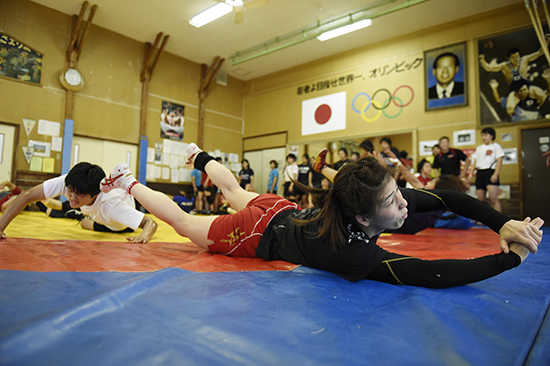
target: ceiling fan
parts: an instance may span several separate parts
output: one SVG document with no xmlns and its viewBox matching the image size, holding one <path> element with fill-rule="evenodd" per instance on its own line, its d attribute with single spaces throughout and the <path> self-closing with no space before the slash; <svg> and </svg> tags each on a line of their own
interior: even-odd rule
<svg viewBox="0 0 550 366">
<path fill-rule="evenodd" d="M 244 19 L 243 13 L 245 9 L 251 9 L 263 6 L 268 4 L 270 0 L 254 0 L 246 2 L 246 3 L 242 0 L 216 0 L 214 1 L 225 3 L 232 6 L 235 14 L 235 23 L 242 23 Z"/>
</svg>

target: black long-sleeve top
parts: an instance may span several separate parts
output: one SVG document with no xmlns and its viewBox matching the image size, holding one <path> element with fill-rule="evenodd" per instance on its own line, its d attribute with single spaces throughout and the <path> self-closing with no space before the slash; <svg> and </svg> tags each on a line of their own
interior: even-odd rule
<svg viewBox="0 0 550 366">
<path fill-rule="evenodd" d="M 306 225 L 299 225 L 292 219 L 310 219 L 319 213 L 319 208 L 301 211 L 295 210 L 284 211 L 273 218 L 263 234 L 256 252 L 256 256 L 269 260 L 283 260 L 293 263 L 329 271 L 339 275 L 351 281 L 363 279 L 379 265 L 388 252 L 377 245 L 378 235 L 370 238 L 361 230 L 356 221 L 347 223 L 348 239 L 338 252 L 333 249 L 333 245 L 326 238 L 316 237 L 321 224 L 320 220 Z M 459 215 L 482 222 L 494 231 L 498 233 L 503 225 L 512 218 L 493 209 L 487 205 L 465 194 L 450 190 L 425 190 L 400 188 L 401 193 L 408 203 L 408 213 L 425 212 L 440 210 L 449 210 Z"/>
</svg>

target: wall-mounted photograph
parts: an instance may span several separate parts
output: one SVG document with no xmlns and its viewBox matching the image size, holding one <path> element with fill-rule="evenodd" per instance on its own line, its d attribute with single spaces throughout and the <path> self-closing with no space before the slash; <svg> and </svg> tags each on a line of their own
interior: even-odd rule
<svg viewBox="0 0 550 366">
<path fill-rule="evenodd" d="M 28 83 L 36 85 L 41 85 L 43 55 L 40 53 L 14 38 L 0 31 L 0 77 L 16 81 Z"/>
<path fill-rule="evenodd" d="M 184 111 L 185 107 L 171 102 L 162 101 L 162 108 L 160 125 L 162 138 L 170 139 L 179 141 L 183 141 L 184 129 Z"/>
<path fill-rule="evenodd" d="M 426 109 L 427 111 L 452 107 L 459 107 L 468 105 L 466 73 L 467 68 L 466 61 L 466 43 L 460 43 L 424 52 L 425 68 L 425 83 Z"/>
<path fill-rule="evenodd" d="M 480 125 L 505 124 L 528 122 L 550 118 L 550 104 L 548 100 L 546 91 L 550 89 L 550 70 L 549 63 L 544 55 L 541 45 L 533 28 L 528 28 L 477 40 L 479 87 L 479 117 Z M 545 33 L 548 33 L 548 27 L 544 25 Z"/>
</svg>

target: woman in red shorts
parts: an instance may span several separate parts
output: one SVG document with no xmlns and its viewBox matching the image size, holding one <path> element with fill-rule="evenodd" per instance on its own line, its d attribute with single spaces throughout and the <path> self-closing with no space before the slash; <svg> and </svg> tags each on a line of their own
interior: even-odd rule
<svg viewBox="0 0 550 366">
<path fill-rule="evenodd" d="M 368 279 L 392 283 L 438 288 L 461 285 L 485 279 L 517 266 L 528 256 L 529 252 L 535 253 L 542 238 L 541 226 L 545 223 L 540 219 L 516 221 L 496 211 L 475 199 L 456 191 L 437 190 L 429 191 L 397 188 L 395 179 L 373 158 L 365 158 L 356 163 L 345 164 L 336 175 L 333 187 L 325 191 L 304 187 L 316 195 L 316 208 L 302 211 L 297 205 L 276 195 L 248 192 L 241 188 L 232 173 L 195 145 L 190 143 L 188 150 L 188 163 L 205 172 L 220 189 L 237 214 L 221 216 L 193 216 L 184 212 L 163 193 L 154 191 L 137 182 L 130 172 L 127 164 L 119 164 L 110 175 L 101 182 L 102 191 L 107 192 L 114 188 L 121 188 L 136 198 L 147 210 L 173 227 L 178 234 L 189 238 L 196 244 L 214 253 L 244 257 L 258 257 L 270 260 L 282 260 L 332 272 L 352 281 Z M 444 209 L 445 208 L 482 222 L 500 234 L 501 253 L 469 260 L 424 260 L 388 252 L 375 244 L 383 230 L 399 228 L 410 213 Z"/>
<path fill-rule="evenodd" d="M 5 181 L 0 184 L 0 212 L 3 212 L 11 203 L 16 196 L 22 193 L 20 189 L 16 185 L 9 181 Z M 3 190 L 6 186 L 10 191 Z"/>
</svg>

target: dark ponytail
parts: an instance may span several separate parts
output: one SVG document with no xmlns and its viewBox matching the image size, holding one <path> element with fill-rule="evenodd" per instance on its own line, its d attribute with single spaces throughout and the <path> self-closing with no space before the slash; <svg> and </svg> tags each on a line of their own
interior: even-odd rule
<svg viewBox="0 0 550 366">
<path fill-rule="evenodd" d="M 318 215 L 310 219 L 304 220 L 296 220 L 297 224 L 304 225 L 318 221 L 322 221 L 316 237 L 328 239 L 335 250 L 346 245 L 349 234 L 347 230 L 347 223 L 356 221 L 355 217 L 359 215 L 368 218 L 374 218 L 381 203 L 383 190 L 391 176 L 386 169 L 374 157 L 366 157 L 355 163 L 348 163 L 339 170 L 335 178 L 333 187 L 328 190 L 316 189 L 297 184 L 299 188 L 314 195 L 314 202 L 320 209 Z"/>
</svg>

